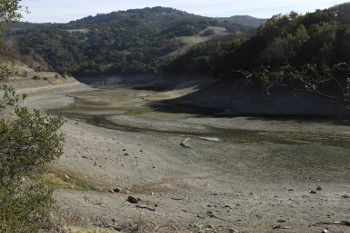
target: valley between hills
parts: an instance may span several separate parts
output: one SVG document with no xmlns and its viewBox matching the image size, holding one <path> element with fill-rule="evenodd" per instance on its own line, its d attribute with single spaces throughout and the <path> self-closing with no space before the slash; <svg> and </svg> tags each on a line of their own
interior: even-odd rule
<svg viewBox="0 0 350 233">
<path fill-rule="evenodd" d="M 55 209 L 51 211 L 50 218 L 55 226 L 52 232 L 259 232 L 263 233 L 278 232 L 343 233 L 349 231 L 350 219 L 350 155 L 349 92 L 350 36 L 349 3 L 301 15 L 294 12 L 284 15 L 277 15 L 268 20 L 244 16 L 217 18 L 204 17 L 169 8 L 159 7 L 121 11 L 87 17 L 64 24 L 38 24 L 19 22 L 10 26 L 4 44 L 12 49 L 13 55 L 8 64 L 14 74 L 9 80 L 19 94 L 29 94 L 18 104 L 50 116 L 63 115 L 65 122 L 59 131 L 65 134 L 64 152 L 57 161 L 50 163 L 42 179 L 54 189 Z"/>
</svg>

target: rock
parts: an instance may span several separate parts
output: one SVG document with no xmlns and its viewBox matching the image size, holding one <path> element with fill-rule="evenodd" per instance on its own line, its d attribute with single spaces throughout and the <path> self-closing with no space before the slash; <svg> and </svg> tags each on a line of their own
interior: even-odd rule
<svg viewBox="0 0 350 233">
<path fill-rule="evenodd" d="M 342 199 L 343 198 L 347 199 L 350 198 L 350 196 L 345 194 L 346 195 L 342 195 Z"/>
<path fill-rule="evenodd" d="M 287 221 L 283 219 L 282 219 L 277 220 L 278 223 L 283 223 Z"/>
<path fill-rule="evenodd" d="M 310 190 L 312 191 L 309 193 L 313 194 L 317 194 L 318 193 L 314 190 Z"/>
<path fill-rule="evenodd" d="M 96 161 L 94 162 L 94 166 L 97 166 L 98 165 Z"/>
<path fill-rule="evenodd" d="M 140 150 L 141 154 L 143 151 L 141 148 Z"/>
<path fill-rule="evenodd" d="M 318 191 L 322 190 L 322 188 L 323 187 L 319 186 L 315 189 Z"/>
<path fill-rule="evenodd" d="M 294 189 L 288 189 L 288 191 L 294 191 Z"/>
<path fill-rule="evenodd" d="M 125 153 L 124 156 L 129 156 L 129 154 L 127 153 Z"/>
<path fill-rule="evenodd" d="M 83 154 L 82 158 L 87 159 L 88 159 L 88 157 L 84 155 Z"/>
<path fill-rule="evenodd" d="M 129 196 L 127 200 L 131 203 L 136 204 L 139 202 L 138 199 L 132 196 Z"/>
<path fill-rule="evenodd" d="M 325 229 L 321 232 L 324 233 L 328 233 L 328 230 Z"/>
<path fill-rule="evenodd" d="M 126 149 L 121 150 L 124 151 L 126 151 Z"/>
<path fill-rule="evenodd" d="M 227 231 L 230 233 L 238 233 L 238 231 L 234 229 L 232 229 L 232 228 Z"/>
<path fill-rule="evenodd" d="M 121 192 L 121 188 L 117 188 L 119 187 L 115 188 L 114 187 L 113 192 L 117 193 Z"/>
</svg>

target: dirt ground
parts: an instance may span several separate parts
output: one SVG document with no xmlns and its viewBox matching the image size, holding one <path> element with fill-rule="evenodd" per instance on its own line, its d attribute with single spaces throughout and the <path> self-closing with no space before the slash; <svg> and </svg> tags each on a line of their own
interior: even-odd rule
<svg viewBox="0 0 350 233">
<path fill-rule="evenodd" d="M 116 85 L 112 88 L 106 89 L 81 88 L 77 90 L 31 93 L 26 104 L 44 111 L 59 109 L 70 118 L 61 130 L 66 134 L 64 155 L 55 163 L 51 165 L 49 177 L 58 187 L 54 195 L 58 205 L 57 214 L 53 217 L 63 232 L 285 232 L 350 232 L 350 194 L 350 127 L 333 121 L 318 121 L 285 120 L 244 117 L 219 118 L 195 114 L 162 112 L 152 108 L 150 103 L 183 95 L 194 90 L 190 88 L 159 91 L 136 89 L 131 85 Z M 136 203 L 130 203 L 129 196 L 136 198 Z M 185 147 L 179 144 L 189 138 Z"/>
</svg>

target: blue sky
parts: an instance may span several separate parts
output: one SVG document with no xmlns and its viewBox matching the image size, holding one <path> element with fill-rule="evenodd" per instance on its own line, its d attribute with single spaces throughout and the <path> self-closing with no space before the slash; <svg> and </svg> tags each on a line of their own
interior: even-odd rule
<svg viewBox="0 0 350 233">
<path fill-rule="evenodd" d="M 143 0 L 22 0 L 22 5 L 29 7 L 30 14 L 24 14 L 23 21 L 36 22 L 67 22 L 91 15 L 95 15 L 99 13 L 108 13 L 113 11 L 156 6 L 162 6 L 171 7 L 193 13 L 206 16 L 214 16 L 251 15 L 257 17 L 269 18 L 273 15 L 280 13 L 287 13 L 293 10 L 299 13 L 313 12 L 316 9 L 323 9 L 338 4 L 347 2 L 343 0 L 279 0 L 226 0 L 151 0 L 147 1 Z"/>
</svg>

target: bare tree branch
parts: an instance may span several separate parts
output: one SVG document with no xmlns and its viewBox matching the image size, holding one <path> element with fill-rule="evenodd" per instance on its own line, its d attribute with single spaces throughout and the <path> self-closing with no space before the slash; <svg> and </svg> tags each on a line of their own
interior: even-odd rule
<svg viewBox="0 0 350 233">
<path fill-rule="evenodd" d="M 309 93 L 337 102 L 338 102 L 350 107 L 350 78 L 346 77 L 344 80 L 340 80 L 340 75 L 336 74 L 342 72 L 349 76 L 350 76 L 350 67 L 345 63 L 340 63 L 331 68 L 326 65 L 308 64 L 298 69 L 288 64 L 282 66 L 279 70 L 271 71 L 271 68 L 267 66 L 262 66 L 258 71 L 252 72 L 241 70 L 237 70 L 237 72 L 244 76 L 246 80 L 256 79 L 265 86 L 268 95 L 270 94 L 269 90 L 274 86 L 278 86 L 288 88 L 298 92 Z M 325 85 L 331 85 L 332 81 L 336 86 L 339 91 L 327 89 Z"/>
</svg>

